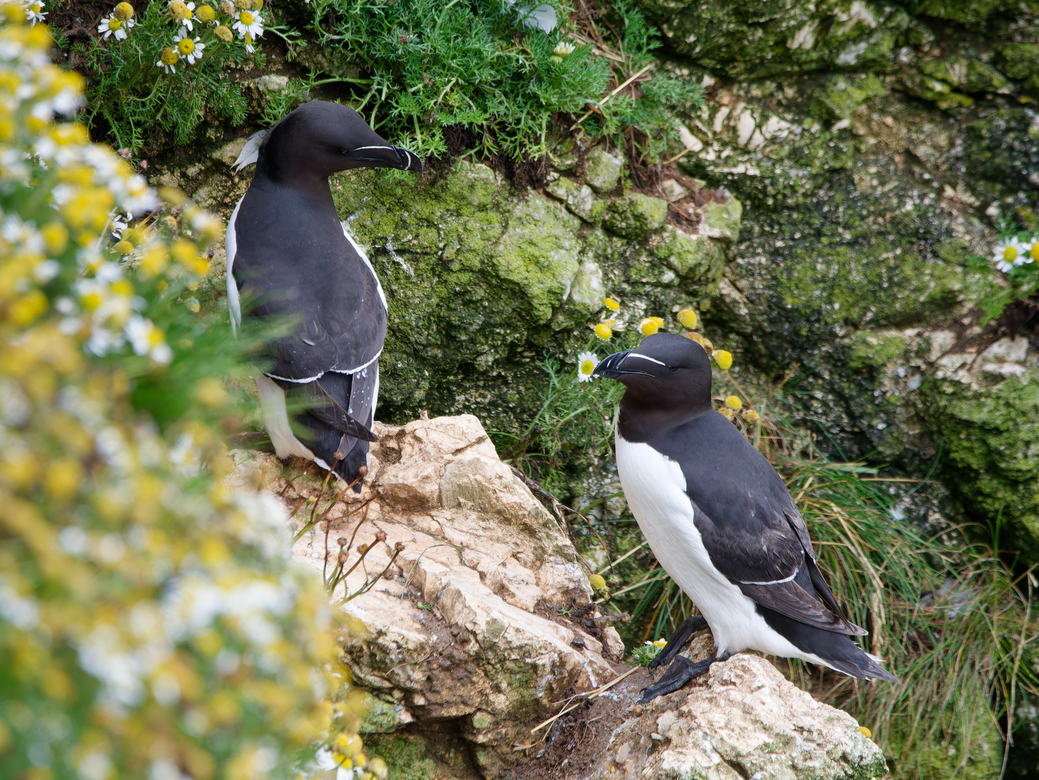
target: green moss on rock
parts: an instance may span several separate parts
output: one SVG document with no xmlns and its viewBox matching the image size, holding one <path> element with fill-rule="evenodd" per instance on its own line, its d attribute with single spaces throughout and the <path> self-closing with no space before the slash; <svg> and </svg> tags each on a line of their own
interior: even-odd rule
<svg viewBox="0 0 1039 780">
<path fill-rule="evenodd" d="M 1030 192 L 1032 201 L 1039 192 L 1039 178 L 1035 175 L 1039 167 L 1039 113 L 1029 108 L 1007 108 L 998 110 L 967 126 L 966 153 L 970 174 L 975 177 L 975 186 L 979 185 L 996 195 L 1016 195 L 1022 192 Z"/>
<path fill-rule="evenodd" d="M 907 342 L 903 336 L 891 334 L 877 333 L 863 330 L 854 332 L 848 341 L 848 358 L 849 364 L 853 369 L 878 368 L 883 368 L 899 360 L 906 354 Z"/>
<path fill-rule="evenodd" d="M 603 224 L 608 230 L 617 235 L 630 240 L 640 240 L 662 226 L 667 215 L 668 207 L 666 200 L 647 196 L 641 193 L 634 193 L 610 202 Z"/>
<path fill-rule="evenodd" d="M 340 213 L 367 252 L 381 279 L 389 302 L 389 328 L 381 363 L 380 419 L 396 422 L 415 418 L 422 409 L 435 415 L 468 412 L 478 415 L 491 430 L 514 431 L 529 423 L 544 400 L 545 375 L 539 365 L 544 358 L 575 356 L 589 336 L 589 326 L 607 293 L 640 297 L 657 311 L 669 311 L 675 300 L 676 273 L 665 263 L 647 253 L 646 242 L 619 238 L 577 218 L 561 203 L 534 192 L 518 193 L 485 166 L 469 165 L 427 186 L 417 186 L 412 180 L 373 172 L 353 172 L 334 179 L 333 195 Z M 623 199 L 639 235 L 660 225 L 667 204 L 641 196 Z M 704 240 L 718 256 L 683 283 L 682 300 L 703 300 L 722 271 L 719 248 Z M 587 187 L 576 184 L 561 194 Z"/>
<path fill-rule="evenodd" d="M 971 513 L 993 525 L 1000 523 L 999 543 L 1004 550 L 1020 550 L 1025 561 L 1039 560 L 1039 369 L 1032 367 L 1021 378 L 1010 378 L 991 386 L 973 387 L 959 383 L 928 381 L 922 389 L 926 400 L 921 406 L 943 448 L 942 468 L 948 485 Z"/>
<path fill-rule="evenodd" d="M 618 184 L 623 167 L 623 159 L 600 148 L 589 151 L 584 163 L 584 181 L 595 191 L 601 193 L 609 192 Z"/>
<path fill-rule="evenodd" d="M 691 236 L 672 225 L 668 225 L 650 241 L 651 255 L 665 262 L 682 278 L 697 281 L 712 281 L 719 277 L 725 263 L 725 256 L 718 244 L 702 236 Z"/>
<path fill-rule="evenodd" d="M 1035 94 L 1039 94 L 1039 43 L 1009 43 L 1000 52 L 1004 70 L 1008 77 L 1019 82 L 1023 88 Z"/>
<path fill-rule="evenodd" d="M 838 74 L 828 78 L 811 104 L 811 111 L 825 121 L 850 119 L 859 107 L 883 95 L 888 90 L 879 77 L 874 74 L 870 74 L 857 78 L 843 74 Z"/>
<path fill-rule="evenodd" d="M 822 69 L 869 68 L 888 64 L 898 35 L 909 25 L 910 18 L 900 7 L 858 0 L 769 0 L 754 3 L 732 2 L 705 3 L 687 0 L 643 0 L 642 4 L 661 28 L 673 48 L 702 65 L 740 79 L 799 73 Z"/>
</svg>

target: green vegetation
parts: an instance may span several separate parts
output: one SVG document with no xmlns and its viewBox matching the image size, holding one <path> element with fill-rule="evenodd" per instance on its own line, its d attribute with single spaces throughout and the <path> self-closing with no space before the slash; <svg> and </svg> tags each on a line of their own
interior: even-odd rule
<svg viewBox="0 0 1039 780">
<path fill-rule="evenodd" d="M 85 70 L 90 79 L 84 120 L 102 131 L 115 147 L 138 152 L 157 128 L 170 133 L 174 144 L 181 145 L 191 142 L 207 113 L 239 126 L 247 116 L 248 105 L 240 84 L 228 74 L 241 65 L 256 47 L 243 22 L 262 29 L 263 18 L 253 1 L 200 3 L 192 9 L 179 0 L 146 4 L 139 17 L 129 3 L 120 3 L 102 23 L 100 36 L 71 45 L 71 51 L 85 57 Z M 57 30 L 59 46 L 66 43 L 61 30 Z M 262 65 L 262 54 L 253 54 L 255 64 Z"/>
<path fill-rule="evenodd" d="M 557 114 L 576 115 L 591 107 L 579 124 L 592 136 L 607 135 L 618 141 L 632 127 L 650 138 L 649 155 L 660 154 L 665 138 L 674 132 L 668 113 L 671 105 L 695 103 L 701 93 L 696 86 L 664 75 L 643 79 L 639 100 L 631 89 L 623 100 L 600 101 L 611 82 L 619 85 L 633 75 L 646 73 L 652 65 L 653 34 L 631 2 L 614 3 L 610 11 L 612 24 L 599 28 L 590 14 L 579 15 L 565 3 L 554 3 L 550 11 L 530 11 L 525 5 L 503 0 L 475 4 L 418 0 L 373 4 L 363 0 L 312 0 L 313 26 L 319 43 L 332 59 L 340 79 L 358 88 L 356 108 L 368 117 L 371 124 L 423 157 L 441 157 L 464 150 L 488 157 L 500 153 L 515 159 L 544 155 Z M 471 137 L 449 144 L 446 133 L 463 128 Z"/>
<path fill-rule="evenodd" d="M 238 412 L 223 382 L 246 368 L 225 326 L 200 310 L 193 294 L 210 270 L 203 250 L 220 232 L 220 224 L 173 189 L 162 192 L 165 203 L 108 148 L 90 143 L 84 126 L 54 119 L 82 101 L 79 78 L 49 62 L 50 36 L 42 26 L 28 28 L 23 7 L 6 3 L 0 33 L 1 158 L 0 194 L 0 516 L 0 777 L 194 777 L 203 780 L 274 777 L 346 757 L 362 765 L 357 702 L 349 696 L 334 705 L 326 697 L 349 690 L 332 674 L 337 658 L 326 595 L 309 574 L 289 563 L 285 512 L 274 498 L 228 490 L 222 479 L 234 466 L 226 455 L 224 424 Z M 152 212 L 153 217 L 129 227 L 111 211 Z M 385 776 L 384 764 L 365 764 L 366 777 Z M 331 750 L 315 751 L 332 734 Z"/>
</svg>

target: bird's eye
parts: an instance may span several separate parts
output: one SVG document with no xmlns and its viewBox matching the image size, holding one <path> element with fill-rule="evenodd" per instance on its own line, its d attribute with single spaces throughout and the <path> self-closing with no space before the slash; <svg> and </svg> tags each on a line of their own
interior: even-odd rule
<svg viewBox="0 0 1039 780">
<path fill-rule="evenodd" d="M 678 368 L 677 366 L 669 366 L 671 365 L 667 366 L 667 367 L 670 373 L 672 373 L 672 374 L 677 372 Z"/>
</svg>

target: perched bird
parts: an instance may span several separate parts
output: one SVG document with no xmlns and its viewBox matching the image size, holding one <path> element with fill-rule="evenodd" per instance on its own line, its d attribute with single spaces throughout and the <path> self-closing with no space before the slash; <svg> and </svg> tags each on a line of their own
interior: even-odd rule
<svg viewBox="0 0 1039 780">
<path fill-rule="evenodd" d="M 705 672 L 713 662 L 744 650 L 802 659 L 859 678 L 898 681 L 848 637 L 868 633 L 847 620 L 818 568 L 808 530 L 781 478 L 770 464 L 712 404 L 710 361 L 698 343 L 674 334 L 655 334 L 644 339 L 636 350 L 609 355 L 594 368 L 594 375 L 618 380 L 627 387 L 620 404 L 615 437 L 617 467 L 627 501 L 657 560 L 703 614 L 689 619 L 679 627 L 651 666 L 671 664 L 658 682 L 643 691 L 642 702 L 673 691 Z M 713 658 L 696 663 L 679 654 L 693 632 L 710 627 L 717 651 Z"/>
<path fill-rule="evenodd" d="M 387 329 L 387 304 L 381 285 L 367 256 L 352 238 L 336 213 L 328 180 L 331 173 L 359 167 L 389 167 L 420 173 L 423 163 L 408 150 L 391 145 L 373 131 L 352 108 L 315 100 L 296 109 L 271 128 L 258 144 L 252 139 L 237 164 L 257 163 L 253 180 L 232 214 L 226 234 L 227 288 L 232 328 L 241 325 L 243 300 L 248 314 L 273 324 L 265 373 L 255 378 L 266 426 L 279 459 L 294 455 L 308 458 L 361 490 L 379 388 L 378 362 Z M 286 404 L 286 392 L 306 411 L 295 415 L 296 427 L 290 425 Z"/>
</svg>

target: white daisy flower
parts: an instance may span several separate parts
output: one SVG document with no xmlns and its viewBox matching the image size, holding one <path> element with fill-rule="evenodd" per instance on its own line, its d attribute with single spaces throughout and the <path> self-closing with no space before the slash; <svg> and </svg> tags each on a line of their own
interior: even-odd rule
<svg viewBox="0 0 1039 780">
<path fill-rule="evenodd" d="M 246 40 L 247 46 L 254 41 L 256 37 L 262 36 L 263 32 L 263 20 L 260 14 L 251 12 L 246 10 L 241 10 L 235 16 L 235 22 L 232 28 L 239 33 L 239 37 Z"/>
<path fill-rule="evenodd" d="M 168 74 L 175 74 L 176 70 L 175 66 L 180 58 L 176 48 L 172 47 L 168 47 L 163 50 L 160 59 L 155 66 L 161 68 Z"/>
<path fill-rule="evenodd" d="M 44 22 L 47 13 L 42 10 L 45 4 L 40 0 L 26 3 L 25 8 L 26 20 L 31 22 L 32 26 L 39 22 L 40 23 Z"/>
<path fill-rule="evenodd" d="M 578 379 L 581 383 L 590 381 L 594 378 L 593 372 L 599 361 L 597 357 L 594 353 L 586 351 L 578 354 Z"/>
<path fill-rule="evenodd" d="M 575 45 L 567 41 L 560 41 L 555 48 L 551 57 L 554 61 L 560 61 L 571 54 L 575 49 Z"/>
<path fill-rule="evenodd" d="M 128 36 L 128 30 L 132 28 L 136 23 L 134 19 L 121 20 L 114 13 L 102 21 L 98 28 L 98 32 L 103 34 L 103 39 L 107 40 L 110 36 L 114 36 L 117 40 L 125 40 Z"/>
<path fill-rule="evenodd" d="M 1007 274 L 1014 267 L 1026 262 L 1025 257 L 1030 248 L 1021 242 L 1015 237 L 996 243 L 993 252 L 993 258 L 998 270 Z"/>
<path fill-rule="evenodd" d="M 180 57 L 187 59 L 188 63 L 192 64 L 201 59 L 205 46 L 199 37 L 192 38 L 189 33 L 188 29 L 182 27 L 179 31 L 173 42 Z"/>
</svg>

